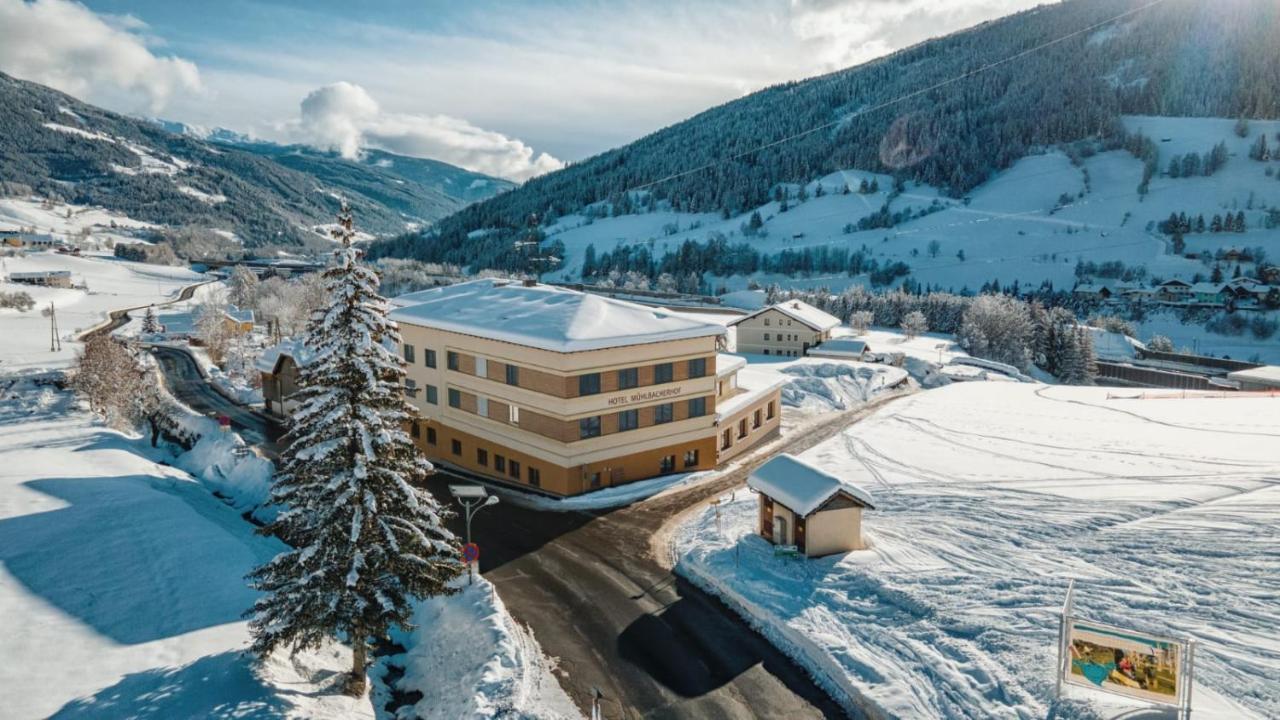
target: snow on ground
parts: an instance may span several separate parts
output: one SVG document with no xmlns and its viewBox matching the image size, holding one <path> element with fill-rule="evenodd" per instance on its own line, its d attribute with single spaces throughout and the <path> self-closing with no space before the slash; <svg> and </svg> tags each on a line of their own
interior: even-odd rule
<svg viewBox="0 0 1280 720">
<path fill-rule="evenodd" d="M 427 600 L 418 606 L 411 621 L 417 628 L 409 634 L 398 633 L 392 638 L 410 648 L 406 653 L 386 658 L 381 663 L 402 666 L 405 671 L 397 689 L 426 691 L 418 703 L 400 710 L 400 717 L 446 720 L 507 717 L 545 720 L 583 717 L 552 674 L 556 668 L 543 654 L 531 631 L 515 623 L 490 583 L 478 576 L 470 586 L 464 578 L 456 584 L 460 591 L 456 596 Z"/>
<path fill-rule="evenodd" d="M 109 238 L 119 241 L 129 242 L 136 241 L 130 234 L 130 230 L 143 230 L 158 227 L 154 224 L 139 220 L 99 207 L 86 206 L 60 202 L 50 203 L 38 198 L 1 197 L 0 202 L 0 230 L 32 230 L 38 234 L 48 234 L 68 240 L 80 237 L 85 230 L 94 237 Z"/>
<path fill-rule="evenodd" d="M 45 251 L 28 254 L 24 257 L 1 258 L 6 272 L 26 272 L 46 270 L 70 270 L 75 283 L 87 286 L 87 290 L 44 288 L 0 282 L 0 292 L 24 291 L 30 293 L 38 305 L 32 310 L 22 313 L 12 309 L 0 309 L 0 367 L 7 371 L 69 366 L 79 346 L 73 337 L 107 320 L 110 310 L 165 302 L 178 296 L 183 287 L 203 281 L 204 277 L 185 268 L 129 262 L 106 256 L 77 257 Z M 41 313 L 51 301 L 55 305 L 62 346 L 61 352 L 50 352 L 50 320 Z"/>
<path fill-rule="evenodd" d="M 319 717 L 374 717 L 369 701 L 343 698 L 331 684 L 346 663 L 336 647 L 305 655 L 293 662 L 282 656 L 257 669 L 244 652 L 250 638 L 241 615 L 256 596 L 244 583 L 244 574 L 283 549 L 277 540 L 257 536 L 236 511 L 217 500 L 188 474 L 156 462 L 166 453 L 102 427 L 75 406 L 68 393 L 0 379 L 0 459 L 0 656 L 9 660 L 0 667 L 0 705 L 6 718 L 66 717 L 70 718 Z"/>
<path fill-rule="evenodd" d="M 870 550 L 806 561 L 777 558 L 754 532 L 757 499 L 749 494 L 719 509 L 725 533 L 718 533 L 713 515 L 706 511 L 679 532 L 680 572 L 728 599 L 778 645 L 808 666 L 847 706 L 860 705 L 893 717 L 1044 718 L 1052 702 L 1056 620 L 1068 579 L 1076 578 L 1078 614 L 1100 621 L 1198 639 L 1195 718 L 1280 717 L 1280 611 L 1274 583 L 1280 567 L 1280 399 L 1242 396 L 1145 399 L 1109 398 L 1107 389 L 1003 383 L 966 383 L 905 397 L 805 454 L 803 458 L 872 492 L 878 507 L 863 518 Z M 1092 700 L 1065 702 L 1057 718 L 1112 717 L 1118 711 Z"/>
<path fill-rule="evenodd" d="M 1272 258 L 1280 254 L 1280 228 L 1264 228 L 1266 208 L 1280 207 L 1280 182 L 1264 173 L 1278 165 L 1250 160 L 1248 150 L 1261 132 L 1276 137 L 1280 121 L 1251 121 L 1248 138 L 1235 136 L 1232 119 L 1127 117 L 1125 126 L 1153 138 L 1160 152 L 1160 169 L 1144 198 L 1137 191 L 1143 172 L 1142 162 L 1122 150 L 1085 157 L 1077 167 L 1060 151 L 1025 157 L 960 200 L 941 198 L 937 189 L 908 182 L 905 193 L 889 201 L 890 178 L 853 170 L 836 173 L 809 184 L 809 199 L 782 212 L 775 201 L 758 208 L 764 222 L 762 235 L 745 237 L 741 229 L 753 211 L 724 220 L 715 215 L 660 212 L 595 219 L 589 223 L 582 215 L 566 215 L 547 228 L 548 239 L 565 243 L 565 258 L 560 270 L 543 276 L 550 280 L 579 281 L 585 249 L 592 244 L 599 256 L 621 245 L 645 245 L 658 258 L 689 240 L 704 242 L 713 232 L 725 235 L 730 243 L 746 242 L 763 253 L 833 246 L 854 251 L 866 245 L 878 262 L 904 261 L 922 285 L 971 291 L 992 280 L 1035 286 L 1046 280 L 1063 289 L 1074 286 L 1076 261 L 1115 261 L 1146 267 L 1149 277 L 1190 279 L 1195 273 L 1209 274 L 1211 268 L 1201 261 L 1173 255 L 1168 242 L 1153 227 L 1173 212 L 1212 215 L 1244 211 L 1249 229 L 1243 233 L 1194 233 L 1186 237 L 1188 253 L 1262 246 Z M 867 285 L 868 277 L 835 273 L 796 278 L 762 273 L 751 277 L 707 278 L 708 282 L 739 292 L 751 282 L 808 288 L 824 286 L 837 291 L 854 284 Z M 1211 177 L 1173 178 L 1162 175 L 1171 157 L 1193 151 L 1202 154 L 1220 141 L 1226 143 L 1230 159 Z M 890 228 L 844 233 L 844 227 L 878 211 L 888 201 L 892 211 L 929 208 L 936 199 L 944 208 Z M 1204 339 L 1202 350 L 1227 352 L 1234 339 L 1211 336 Z M 861 180 L 876 177 L 882 191 L 865 195 L 856 192 Z M 932 241 L 939 243 L 936 257 L 928 252 Z M 827 191 L 821 198 L 814 193 L 820 182 Z M 855 192 L 841 194 L 846 182 Z"/>
</svg>

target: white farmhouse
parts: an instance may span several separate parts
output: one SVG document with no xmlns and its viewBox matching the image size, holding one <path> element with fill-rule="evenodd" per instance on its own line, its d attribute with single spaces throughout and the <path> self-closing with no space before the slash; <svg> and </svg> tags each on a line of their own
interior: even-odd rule
<svg viewBox="0 0 1280 720">
<path fill-rule="evenodd" d="M 798 300 L 789 300 L 784 302 L 762 308 L 733 322 L 732 327 L 736 328 L 736 352 L 797 357 L 806 355 L 810 349 L 831 338 L 831 331 L 841 323 L 839 319 L 813 306 Z"/>
</svg>

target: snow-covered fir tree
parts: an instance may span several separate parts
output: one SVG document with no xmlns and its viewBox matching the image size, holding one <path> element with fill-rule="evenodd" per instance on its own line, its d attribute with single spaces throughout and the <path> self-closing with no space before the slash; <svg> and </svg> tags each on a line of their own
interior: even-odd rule
<svg viewBox="0 0 1280 720">
<path fill-rule="evenodd" d="M 154 306 L 148 306 L 144 315 L 142 323 L 142 332 L 149 335 L 160 332 L 160 327 L 154 310 Z"/>
<path fill-rule="evenodd" d="M 433 467 L 416 451 L 405 429 L 412 416 L 403 396 L 404 371 L 396 349 L 401 337 L 395 324 L 387 319 L 388 305 L 377 292 L 379 280 L 373 271 L 361 265 L 355 248 L 352 216 L 344 204 L 334 236 L 341 244 L 335 263 L 322 274 L 329 302 L 312 316 L 304 339 L 315 359 L 299 369 L 298 407 L 285 440 L 288 446 L 272 492 L 272 502 L 284 508 L 278 519 L 261 532 L 278 535 L 294 547 L 250 574 L 254 587 L 264 592 L 250 613 L 255 652 L 263 656 L 284 645 L 297 650 L 316 647 L 332 636 L 347 640 L 353 648 L 353 667 L 345 691 L 356 696 L 364 692 L 367 649 L 372 640 L 385 637 L 390 626 L 407 626 L 416 598 L 452 593 L 449 583 L 461 570 L 454 536 L 442 525 L 447 513 L 419 484 Z"/>
</svg>

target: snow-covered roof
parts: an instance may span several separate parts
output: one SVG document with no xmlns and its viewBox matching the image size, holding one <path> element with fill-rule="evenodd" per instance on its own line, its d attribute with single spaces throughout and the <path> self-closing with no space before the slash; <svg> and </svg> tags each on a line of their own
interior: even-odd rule
<svg viewBox="0 0 1280 720">
<path fill-rule="evenodd" d="M 718 353 L 716 357 L 716 373 L 718 377 L 724 376 L 745 367 L 747 363 L 746 359 L 739 356 L 731 355 L 722 353 Z"/>
<path fill-rule="evenodd" d="M 1176 278 L 1165 281 L 1158 286 L 1164 288 L 1181 287 L 1191 287 L 1191 284 L 1185 281 Z"/>
<path fill-rule="evenodd" d="M 1245 370 L 1232 371 L 1227 374 L 1228 379 L 1266 385 L 1272 387 L 1280 388 L 1280 366 L 1269 365 Z"/>
<path fill-rule="evenodd" d="M 227 309 L 225 314 L 236 322 L 243 323 L 253 323 L 255 318 L 254 311 L 250 309 L 240 309 L 233 306 Z"/>
<path fill-rule="evenodd" d="M 1103 360 L 1131 360 L 1137 356 L 1136 350 L 1144 347 L 1140 342 L 1122 333 L 1108 331 L 1104 329 L 1085 325 L 1078 325 L 1078 327 L 1090 333 L 1097 358 Z"/>
<path fill-rule="evenodd" d="M 277 362 L 282 357 L 287 356 L 292 358 L 297 365 L 302 366 L 306 365 L 313 357 L 311 350 L 300 340 L 286 340 L 264 350 L 255 363 L 255 367 L 262 372 L 271 373 L 275 372 Z"/>
<path fill-rule="evenodd" d="M 785 453 L 775 456 L 752 472 L 747 481 L 750 487 L 768 496 L 803 517 L 811 514 L 838 493 L 844 492 L 867 508 L 874 509 L 873 499 L 867 491 Z"/>
<path fill-rule="evenodd" d="M 31 279 L 37 279 L 57 277 L 65 277 L 69 278 L 72 274 L 70 270 L 46 270 L 42 271 L 16 272 L 9 273 L 8 277 L 12 280 Z"/>
<path fill-rule="evenodd" d="M 1212 283 L 1202 282 L 1191 285 L 1191 291 L 1198 294 L 1216 294 L 1221 292 L 1229 286 L 1223 283 Z"/>
<path fill-rule="evenodd" d="M 787 300 L 787 301 L 762 308 L 734 321 L 732 324 L 737 324 L 766 312 L 772 308 L 820 332 L 830 330 L 840 325 L 840 320 L 834 316 L 802 301 L 796 300 Z"/>
<path fill-rule="evenodd" d="M 848 338 L 841 338 L 824 342 L 809 350 L 809 355 L 817 357 L 840 357 L 861 358 L 865 352 L 871 351 L 868 345 L 864 340 Z"/>
<path fill-rule="evenodd" d="M 168 335 L 195 335 L 197 322 L 194 312 L 179 312 L 177 313 L 163 313 L 158 316 L 158 321 L 163 328 L 164 333 Z"/>
<path fill-rule="evenodd" d="M 527 285 L 501 280 L 484 279 L 414 293 L 414 303 L 395 310 L 389 316 L 398 322 L 509 342 L 556 352 L 577 352 L 692 338 L 721 336 L 727 333 L 725 327 L 681 314 L 563 288 L 541 285 Z"/>
</svg>

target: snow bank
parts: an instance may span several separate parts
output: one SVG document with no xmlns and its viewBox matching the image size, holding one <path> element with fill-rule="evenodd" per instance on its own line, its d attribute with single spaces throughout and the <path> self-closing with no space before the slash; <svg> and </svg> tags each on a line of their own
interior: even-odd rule
<svg viewBox="0 0 1280 720">
<path fill-rule="evenodd" d="M 1280 569 L 1280 536 L 1272 530 L 1280 509 L 1280 399 L 1189 395 L 1145 400 L 1112 398 L 1105 389 L 1008 383 L 964 383 L 899 399 L 871 417 L 802 455 L 802 459 L 874 493 L 877 507 L 862 520 L 869 550 L 805 561 L 774 557 L 771 546 L 754 534 L 758 517 L 755 497 L 720 504 L 720 528 L 708 510 L 677 533 L 678 571 L 721 597 L 811 672 L 847 708 L 890 717 L 1034 718 L 1052 713 L 1056 615 L 1068 580 L 1076 579 L 1079 613 L 1102 622 L 1198 639 L 1195 717 L 1231 719 L 1280 717 L 1280 648 L 1274 641 L 1280 615 L 1272 585 Z M 1056 703 L 1059 717 L 1112 717 L 1110 705 L 1091 697 Z"/>
<path fill-rule="evenodd" d="M 459 594 L 445 598 L 433 598 L 419 604 L 411 621 L 416 629 L 410 633 L 393 633 L 393 638 L 407 648 L 405 653 L 383 660 L 404 669 L 404 675 L 395 685 L 401 692 L 422 692 L 421 700 L 400 710 L 398 717 L 449 720 L 516 717 L 533 719 L 580 718 L 579 712 L 551 674 L 553 670 L 530 631 L 516 624 L 489 582 L 478 576 L 470 586 L 463 577 L 458 584 Z"/>
<path fill-rule="evenodd" d="M 238 434 L 228 431 L 216 430 L 202 435 L 192 448 L 175 459 L 174 464 L 199 479 L 238 510 L 248 512 L 260 521 L 270 521 L 277 512 L 276 508 L 264 508 L 269 499 L 275 468 L 272 462 L 253 453 Z"/>
</svg>

